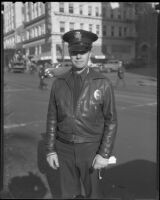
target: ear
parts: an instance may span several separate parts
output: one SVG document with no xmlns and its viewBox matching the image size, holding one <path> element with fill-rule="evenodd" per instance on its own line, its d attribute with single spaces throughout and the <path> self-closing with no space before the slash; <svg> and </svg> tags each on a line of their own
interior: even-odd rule
<svg viewBox="0 0 160 200">
<path fill-rule="evenodd" d="M 89 60 L 90 60 L 92 53 L 93 52 L 89 51 Z"/>
</svg>

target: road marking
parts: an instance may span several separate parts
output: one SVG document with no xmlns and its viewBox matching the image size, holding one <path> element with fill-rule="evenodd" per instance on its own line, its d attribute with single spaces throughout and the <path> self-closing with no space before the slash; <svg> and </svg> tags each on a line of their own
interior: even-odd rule
<svg viewBox="0 0 160 200">
<path fill-rule="evenodd" d="M 24 123 L 20 123 L 22 124 L 14 124 L 4 125 L 4 129 L 7 129 L 21 127 L 26 126 L 26 124 Z"/>
<path fill-rule="evenodd" d="M 41 121 L 36 121 L 25 123 L 14 124 L 10 124 L 6 125 L 8 124 L 4 125 L 4 129 L 9 129 L 14 128 L 27 126 L 33 124 L 41 123 L 45 123 L 45 121 L 39 120 Z"/>
<path fill-rule="evenodd" d="M 141 104 L 137 104 L 130 106 L 125 106 L 127 107 L 124 106 L 119 109 L 123 110 L 130 108 L 133 108 L 147 106 L 156 106 L 157 104 L 157 102 L 149 102 L 151 103 Z"/>
<path fill-rule="evenodd" d="M 24 91 L 22 92 L 27 91 L 32 91 L 34 90 L 29 88 L 25 88 L 23 89 L 8 89 L 3 91 L 6 92 L 17 92 Z"/>
<path fill-rule="evenodd" d="M 151 101 L 156 98 L 156 95 L 154 99 L 154 96 L 153 98 L 151 97 L 137 96 L 133 95 L 135 96 L 131 95 L 117 94 L 115 96 L 120 98 L 124 98 L 134 100 L 132 99 L 139 100 L 150 100 Z"/>
</svg>

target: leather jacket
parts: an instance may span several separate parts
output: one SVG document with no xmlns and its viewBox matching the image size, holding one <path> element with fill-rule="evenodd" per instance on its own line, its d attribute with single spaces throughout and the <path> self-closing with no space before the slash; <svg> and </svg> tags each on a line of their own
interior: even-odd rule
<svg viewBox="0 0 160 200">
<path fill-rule="evenodd" d="M 101 155 L 106 158 L 110 157 L 113 147 L 117 130 L 117 115 L 115 105 L 115 99 L 112 86 L 110 80 L 100 73 L 88 67 L 88 73 L 86 78 L 83 84 L 77 104 L 76 109 L 73 109 L 73 96 L 71 88 L 69 83 L 69 79 L 72 72 L 70 70 L 64 74 L 56 78 L 56 79 L 53 83 L 51 91 L 48 109 L 47 120 L 46 144 L 46 148 L 47 154 L 56 151 L 55 146 L 55 141 L 57 136 L 62 139 L 66 141 L 75 143 L 94 142 L 101 142 L 97 153 Z"/>
</svg>

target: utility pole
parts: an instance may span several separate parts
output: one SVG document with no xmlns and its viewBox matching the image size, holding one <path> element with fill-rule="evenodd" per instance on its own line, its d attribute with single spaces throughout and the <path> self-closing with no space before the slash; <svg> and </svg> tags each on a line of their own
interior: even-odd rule
<svg viewBox="0 0 160 200">
<path fill-rule="evenodd" d="M 156 4 L 158 5 L 155 5 L 155 10 L 156 10 L 158 14 L 157 25 L 157 70 L 159 74 L 160 72 L 160 68 L 159 70 L 160 62 L 160 3 Z M 159 177 L 159 153 L 157 153 L 157 177 Z M 159 192 L 158 194 L 159 179 L 157 178 L 157 198 L 158 200 Z M 159 150 L 159 134 L 157 134 L 158 138 L 157 143 L 157 150 Z M 159 133 L 160 127 L 159 123 L 156 124 L 158 125 L 157 127 L 158 131 L 157 129 L 157 133 Z M 158 111 L 157 114 L 157 122 L 160 118 L 160 115 Z M 158 79 L 157 78 L 158 83 L 157 81 L 157 85 L 158 87 L 160 84 L 160 80 Z M 160 92 L 159 89 L 159 87 L 157 88 L 157 92 Z M 157 111 L 159 107 L 159 104 L 157 104 Z M 157 96 L 158 98 L 157 100 L 160 100 L 159 97 L 159 95 Z"/>
</svg>

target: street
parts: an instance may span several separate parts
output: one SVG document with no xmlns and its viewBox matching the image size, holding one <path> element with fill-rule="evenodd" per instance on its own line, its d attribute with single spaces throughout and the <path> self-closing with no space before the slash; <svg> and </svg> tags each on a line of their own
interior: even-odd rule
<svg viewBox="0 0 160 200">
<path fill-rule="evenodd" d="M 115 94 L 118 119 L 118 129 L 117 136 L 113 153 L 117 159 L 116 165 L 112 166 L 107 169 L 102 171 L 102 179 L 101 183 L 103 192 L 107 198 L 111 198 L 136 199 L 156 199 L 156 178 L 157 142 L 157 91 L 156 78 L 149 75 L 140 75 L 135 73 L 125 72 L 126 89 L 119 85 L 115 90 Z M 42 140 L 42 134 L 45 133 L 46 125 L 46 117 L 50 91 L 53 79 L 48 79 L 44 81 L 48 84 L 48 89 L 44 90 L 39 90 L 39 78 L 37 72 L 33 75 L 26 73 L 11 73 L 5 72 L 4 77 L 4 164 L 4 188 L 6 191 L 10 190 L 10 194 L 5 194 L 14 197 L 42 198 L 41 199 L 51 198 L 51 194 L 45 174 L 41 173 L 37 164 L 37 159 L 38 155 L 37 148 Z M 40 185 L 26 190 L 26 183 L 24 177 L 30 177 L 30 180 L 39 180 L 35 183 Z M 114 85 L 117 73 L 108 73 L 107 75 Z M 21 193 L 16 190 L 16 182 L 18 187 L 21 187 Z M 55 185 L 56 180 L 53 185 L 53 194 Z"/>
</svg>

